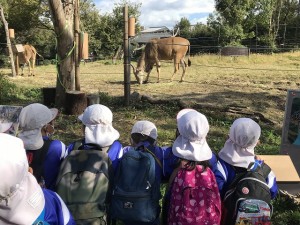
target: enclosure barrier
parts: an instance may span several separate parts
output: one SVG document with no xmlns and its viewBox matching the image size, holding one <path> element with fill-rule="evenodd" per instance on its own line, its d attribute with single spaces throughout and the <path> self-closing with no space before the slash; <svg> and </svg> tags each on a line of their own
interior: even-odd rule
<svg viewBox="0 0 300 225">
<path fill-rule="evenodd" d="M 234 56 L 232 57 L 239 56 L 249 56 L 250 54 L 250 49 L 247 47 L 224 47 L 220 49 L 220 55 L 223 56 Z"/>
</svg>

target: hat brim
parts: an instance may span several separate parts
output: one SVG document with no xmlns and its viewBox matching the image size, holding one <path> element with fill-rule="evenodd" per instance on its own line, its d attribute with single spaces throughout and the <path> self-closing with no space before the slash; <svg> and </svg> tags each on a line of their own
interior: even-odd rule
<svg viewBox="0 0 300 225">
<path fill-rule="evenodd" d="M 0 133 L 4 133 L 10 129 L 13 124 L 12 122 L 7 122 L 5 123 L 1 123 L 0 126 Z"/>
<path fill-rule="evenodd" d="M 50 110 L 52 114 L 52 120 L 51 121 L 55 119 L 57 117 L 58 113 L 58 109 L 54 108 L 51 108 Z"/>
<path fill-rule="evenodd" d="M 190 141 L 182 136 L 183 135 L 179 135 L 174 142 L 172 147 L 172 151 L 174 155 L 180 158 L 192 161 L 199 161 L 197 162 L 209 160 L 212 158 L 212 152 L 205 139 L 201 141 Z"/>
<path fill-rule="evenodd" d="M 27 131 L 21 131 L 18 136 L 20 138 L 23 140 L 25 149 L 28 150 L 37 150 L 41 148 L 43 146 L 44 142 L 41 132 L 41 128 Z"/>
<path fill-rule="evenodd" d="M 86 143 L 90 143 L 97 144 L 101 147 L 106 147 L 111 145 L 115 140 L 119 139 L 120 135 L 118 131 L 113 128 L 113 126 L 109 125 L 105 125 L 100 124 L 96 125 L 86 125 L 85 132 L 85 139 Z"/>
<path fill-rule="evenodd" d="M 255 160 L 254 146 L 250 146 L 245 149 L 240 147 L 235 144 L 229 139 L 225 142 L 225 143 L 224 147 L 220 150 L 219 154 L 218 154 L 220 158 L 229 164 L 235 166 L 239 167 L 248 168 L 248 165 Z"/>
</svg>

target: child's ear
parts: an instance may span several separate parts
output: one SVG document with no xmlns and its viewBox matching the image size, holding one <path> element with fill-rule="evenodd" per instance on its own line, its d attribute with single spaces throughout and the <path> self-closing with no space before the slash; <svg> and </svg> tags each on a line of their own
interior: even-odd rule
<svg viewBox="0 0 300 225">
<path fill-rule="evenodd" d="M 30 168 L 29 166 L 28 171 L 29 172 L 32 174 L 33 174 L 33 170 L 31 166 Z"/>
</svg>

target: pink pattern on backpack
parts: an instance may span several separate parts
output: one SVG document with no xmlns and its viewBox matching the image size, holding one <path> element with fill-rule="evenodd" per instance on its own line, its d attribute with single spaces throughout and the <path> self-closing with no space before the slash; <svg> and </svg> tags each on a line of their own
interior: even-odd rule
<svg viewBox="0 0 300 225">
<path fill-rule="evenodd" d="M 170 206 L 168 217 L 168 225 L 219 225 L 221 218 L 221 203 L 220 196 L 215 177 L 210 168 L 208 168 L 203 172 L 203 166 L 197 165 L 195 169 L 190 171 L 183 169 L 179 170 L 172 184 Z"/>
</svg>

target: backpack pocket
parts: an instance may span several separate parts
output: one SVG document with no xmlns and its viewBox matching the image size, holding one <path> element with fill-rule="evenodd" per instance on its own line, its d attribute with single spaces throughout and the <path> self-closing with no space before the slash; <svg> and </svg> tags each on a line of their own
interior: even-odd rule
<svg viewBox="0 0 300 225">
<path fill-rule="evenodd" d="M 269 204 L 268 204 L 264 201 L 256 199 L 242 199 L 238 201 L 238 206 L 236 215 L 235 224 L 254 224 L 267 225 L 271 225 L 271 221 L 272 209 Z"/>
<path fill-rule="evenodd" d="M 157 205 L 157 200 L 153 199 L 150 192 L 135 192 L 129 193 L 116 188 L 112 195 L 111 214 L 112 218 L 117 218 L 121 220 L 127 221 L 150 222 L 154 221 L 156 219 L 158 206 Z"/>
</svg>

